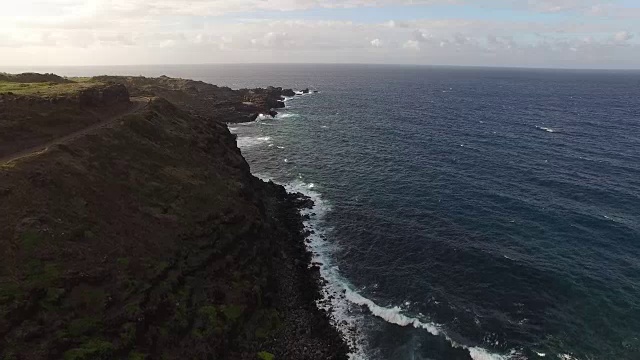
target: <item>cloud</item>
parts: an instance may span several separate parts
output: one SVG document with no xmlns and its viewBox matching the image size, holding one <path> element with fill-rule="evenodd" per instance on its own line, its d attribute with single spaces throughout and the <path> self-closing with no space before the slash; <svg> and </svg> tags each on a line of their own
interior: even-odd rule
<svg viewBox="0 0 640 360">
<path fill-rule="evenodd" d="M 613 37 L 614 42 L 619 43 L 624 43 L 634 38 L 634 34 L 630 33 L 627 31 L 620 31 L 622 32 L 617 32 Z"/>
<path fill-rule="evenodd" d="M 391 20 L 385 23 L 384 22 L 384 26 L 391 28 L 409 28 L 410 26 L 410 24 L 409 23 L 404 21 L 399 21 Z"/>
<path fill-rule="evenodd" d="M 516 41 L 512 37 L 508 36 L 496 36 L 491 34 L 487 36 L 487 49 L 493 51 L 500 49 L 506 49 L 508 50 L 516 48 L 518 46 Z"/>
<path fill-rule="evenodd" d="M 295 46 L 295 42 L 290 38 L 286 32 L 268 32 L 260 38 L 256 39 L 251 39 L 251 45 L 262 48 L 281 49 Z"/>
<path fill-rule="evenodd" d="M 586 62 L 608 64 L 622 59 L 640 68 L 640 46 L 636 35 L 640 29 L 640 22 L 631 21 L 634 10 L 609 0 L 604 3 L 588 0 L 399 0 L 56 0 L 22 0 L 13 2 L 0 13 L 0 64 L 17 62 L 21 53 L 59 54 L 60 63 L 79 61 L 81 55 L 94 62 L 99 57 L 86 54 L 106 54 L 100 61 L 122 63 L 124 58 L 136 63 L 155 62 L 227 62 L 250 61 L 304 61 L 400 62 L 509 65 L 581 64 Z M 412 3 L 411 11 L 419 5 L 445 4 L 462 9 L 469 4 L 476 6 L 460 12 L 461 16 L 416 18 L 412 20 L 399 18 L 377 23 L 365 19 L 332 20 L 332 10 L 323 11 L 324 20 L 312 20 L 308 13 L 286 11 L 319 8 L 334 8 L 398 6 Z M 524 15 L 516 19 L 502 16 L 462 17 L 478 5 L 491 9 L 517 9 Z M 572 12 L 571 16 L 552 16 L 547 13 Z M 24 57 L 30 61 L 44 61 L 44 56 Z M 386 9 L 375 9 L 379 18 L 388 13 Z M 544 14 L 529 17 L 533 11 Z M 340 19 L 348 12 L 339 11 Z M 268 13 L 268 18 L 260 18 L 262 13 Z"/>
<path fill-rule="evenodd" d="M 408 40 L 403 44 L 403 48 L 406 49 L 418 51 L 421 50 L 419 41 L 413 40 Z"/>
<path fill-rule="evenodd" d="M 434 36 L 421 29 L 418 29 L 412 32 L 413 40 L 414 40 L 420 43 L 430 42 L 434 41 Z"/>
</svg>

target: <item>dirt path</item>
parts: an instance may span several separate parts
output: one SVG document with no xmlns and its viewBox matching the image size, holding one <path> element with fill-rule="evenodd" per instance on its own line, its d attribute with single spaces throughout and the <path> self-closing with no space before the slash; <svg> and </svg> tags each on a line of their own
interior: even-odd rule
<svg viewBox="0 0 640 360">
<path fill-rule="evenodd" d="M 50 147 L 54 145 L 63 144 L 83 136 L 96 130 L 110 125 L 124 116 L 132 114 L 141 110 L 148 106 L 151 100 L 147 98 L 131 98 L 132 106 L 123 112 L 112 116 L 104 120 L 82 129 L 52 140 L 40 145 L 9 154 L 0 158 L 0 165 L 5 164 L 32 155 L 44 152 Z"/>
</svg>

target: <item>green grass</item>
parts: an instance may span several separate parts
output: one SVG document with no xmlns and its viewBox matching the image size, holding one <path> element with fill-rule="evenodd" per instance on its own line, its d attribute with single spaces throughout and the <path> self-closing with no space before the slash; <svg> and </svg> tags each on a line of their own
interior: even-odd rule
<svg viewBox="0 0 640 360">
<path fill-rule="evenodd" d="M 263 360 L 275 360 L 275 356 L 274 355 L 270 353 L 265 351 L 262 351 L 257 354 L 258 359 Z"/>
<path fill-rule="evenodd" d="M 36 250 L 38 246 L 42 243 L 43 237 L 38 231 L 34 230 L 27 230 L 22 234 L 21 238 L 22 248 L 29 253 L 31 253 Z"/>
<path fill-rule="evenodd" d="M 95 331 L 99 329 L 100 325 L 100 320 L 95 318 L 89 317 L 85 317 L 87 318 L 83 318 L 72 320 L 68 327 L 68 331 L 70 335 L 74 338 L 79 338 L 84 335 Z"/>
<path fill-rule="evenodd" d="M 61 95 L 67 95 L 76 93 L 80 91 L 100 84 L 101 83 L 88 81 L 58 84 L 54 83 L 23 83 L 0 81 L 0 94 L 10 92 L 19 95 L 38 95 L 47 97 Z"/>
<path fill-rule="evenodd" d="M 75 82 L 80 83 L 92 82 L 93 80 L 93 78 L 91 77 L 70 77 L 66 79 L 68 79 Z"/>
<path fill-rule="evenodd" d="M 243 306 L 231 305 L 224 305 L 220 307 L 221 312 L 222 312 L 227 320 L 231 322 L 236 322 L 242 315 L 244 311 L 244 307 Z"/>
<path fill-rule="evenodd" d="M 114 348 L 112 344 L 108 342 L 98 339 L 94 339 L 89 341 L 85 343 L 80 347 L 75 349 L 70 350 L 64 353 L 63 358 L 65 360 L 103 360 L 112 359 Z"/>
</svg>

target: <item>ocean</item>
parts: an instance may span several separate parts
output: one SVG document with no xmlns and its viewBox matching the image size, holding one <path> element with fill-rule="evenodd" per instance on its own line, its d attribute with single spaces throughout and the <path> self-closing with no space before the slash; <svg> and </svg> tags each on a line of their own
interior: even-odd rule
<svg viewBox="0 0 640 360">
<path fill-rule="evenodd" d="M 205 65 L 195 66 L 72 68 L 39 69 L 72 76 L 102 74 L 163 75 L 191 78 L 234 88 L 270 85 L 320 91 L 286 100 L 287 108 L 275 118 L 261 117 L 254 123 L 228 125 L 255 174 L 311 196 L 317 205 L 308 211 L 309 245 L 327 283 L 324 290 L 333 307 L 335 323 L 355 345 L 353 359 L 640 359 L 640 71 L 589 71 L 361 65 Z"/>
</svg>

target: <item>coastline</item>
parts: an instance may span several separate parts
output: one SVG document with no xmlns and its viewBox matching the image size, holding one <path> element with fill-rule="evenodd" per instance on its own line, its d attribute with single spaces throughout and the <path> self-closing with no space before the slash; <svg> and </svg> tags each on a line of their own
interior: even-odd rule
<svg viewBox="0 0 640 360">
<path fill-rule="evenodd" d="M 0 211 L 5 215 L 0 222 L 0 247 L 7 256 L 0 273 L 0 336 L 0 354 L 5 359 L 38 358 L 93 359 L 121 358 L 138 359 L 226 358 L 232 359 L 346 359 L 350 349 L 330 322 L 330 314 L 315 305 L 321 295 L 319 271 L 305 245 L 306 235 L 300 210 L 313 205 L 304 195 L 287 193 L 284 187 L 254 177 L 225 122 L 242 122 L 266 110 L 283 89 L 234 90 L 182 79 L 118 78 L 100 77 L 101 82 L 123 82 L 130 96 L 151 96 L 148 107 L 85 135 L 49 146 L 42 151 L 1 165 Z M 44 110 L 101 112 L 100 92 L 87 104 L 70 104 L 59 97 L 38 103 Z M 13 116 L 28 110 L 9 95 L 0 105 L 0 109 Z"/>
<path fill-rule="evenodd" d="M 270 173 L 276 169 L 277 162 L 289 156 L 272 153 L 269 149 L 280 149 L 289 148 L 290 144 L 285 143 L 283 137 L 276 137 L 273 126 L 287 126 L 283 121 L 293 118 L 305 117 L 294 105 L 295 113 L 286 113 L 279 115 L 275 121 L 248 123 L 248 127 L 238 127 L 230 124 L 232 133 L 237 134 L 241 150 L 250 150 L 249 158 L 257 157 L 254 161 L 263 157 L 267 159 L 280 159 L 268 167 L 265 173 L 260 172 L 258 177 L 267 180 L 277 178 L 291 192 L 299 192 L 313 199 L 315 207 L 303 210 L 304 225 L 308 234 L 307 246 L 313 257 L 312 262 L 320 269 L 322 298 L 317 302 L 318 306 L 331 314 L 332 323 L 340 332 L 351 348 L 350 359 L 365 359 L 370 357 L 367 334 L 371 316 L 393 326 L 414 328 L 424 332 L 428 342 L 454 359 L 501 360 L 518 357 L 517 351 L 513 350 L 506 354 L 493 352 L 484 348 L 479 344 L 466 342 L 455 335 L 451 335 L 443 326 L 425 319 L 422 314 L 416 315 L 407 312 L 404 303 L 382 305 L 373 298 L 368 298 L 343 277 L 335 261 L 334 252 L 338 250 L 328 228 L 324 218 L 331 210 L 331 205 L 323 199 L 322 186 L 318 187 L 313 179 L 308 179 L 300 173 L 294 178 L 286 174 Z M 259 129 L 270 129 L 267 133 Z M 298 152 L 299 148 L 291 151 Z"/>
</svg>

